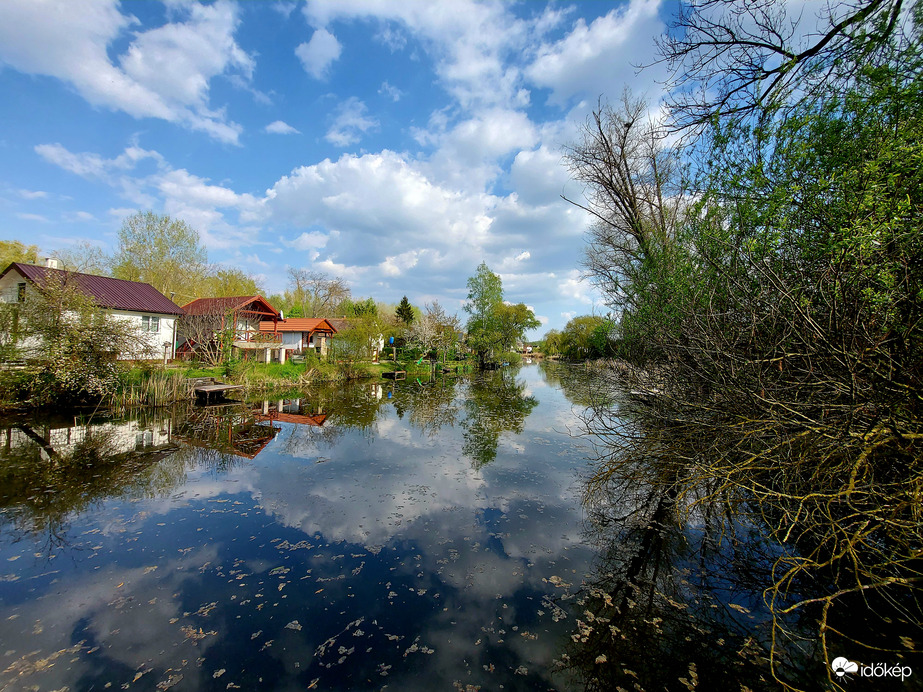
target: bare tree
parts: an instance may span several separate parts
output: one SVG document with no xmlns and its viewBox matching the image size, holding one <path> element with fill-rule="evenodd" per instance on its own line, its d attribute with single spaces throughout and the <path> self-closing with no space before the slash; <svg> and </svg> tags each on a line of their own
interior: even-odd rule
<svg viewBox="0 0 923 692">
<path fill-rule="evenodd" d="M 303 316 L 308 317 L 329 316 L 332 310 L 344 300 L 350 297 L 350 290 L 345 280 L 339 277 L 331 277 L 326 273 L 300 268 L 289 267 L 288 272 L 290 283 L 287 291 L 288 297 L 292 302 L 301 306 Z"/>
<path fill-rule="evenodd" d="M 563 198 L 586 211 L 595 219 L 588 231 L 588 246 L 583 259 L 587 274 L 603 291 L 610 305 L 623 309 L 633 307 L 633 279 L 642 264 L 662 258 L 674 239 L 687 202 L 681 167 L 676 154 L 665 145 L 662 135 L 647 116 L 647 103 L 632 98 L 627 89 L 617 109 L 601 102 L 583 127 L 582 140 L 566 150 L 565 160 L 573 178 L 584 184 L 584 202 Z"/>
<path fill-rule="evenodd" d="M 220 365 L 224 356 L 227 339 L 224 334 L 226 320 L 224 308 L 217 308 L 211 311 L 192 314 L 187 312 L 178 321 L 178 333 L 181 344 L 181 351 L 193 354 L 199 360 L 211 366 Z"/>
<path fill-rule="evenodd" d="M 787 4 L 776 0 L 690 0 L 681 4 L 670 31 L 659 40 L 661 59 L 672 71 L 669 102 L 677 127 L 699 129 L 716 116 L 740 116 L 756 114 L 782 102 L 797 89 L 800 98 L 813 96 L 818 87 L 829 89 L 831 82 L 849 80 L 861 66 L 877 62 L 891 39 L 903 33 L 906 10 L 904 0 L 856 0 L 821 4 L 813 27 L 804 11 L 794 16 L 789 14 Z"/>
</svg>

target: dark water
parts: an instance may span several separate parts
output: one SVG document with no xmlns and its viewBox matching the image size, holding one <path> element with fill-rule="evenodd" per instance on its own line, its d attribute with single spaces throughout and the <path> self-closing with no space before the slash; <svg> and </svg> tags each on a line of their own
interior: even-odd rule
<svg viewBox="0 0 923 692">
<path fill-rule="evenodd" d="M 637 472 L 613 479 L 605 493 L 586 497 L 587 480 L 598 468 L 591 443 L 605 440 L 604 419 L 592 420 L 592 410 L 620 411 L 618 398 L 602 401 L 593 375 L 582 368 L 525 366 L 466 378 L 365 384 L 307 391 L 301 399 L 146 412 L 117 419 L 99 415 L 16 419 L 0 423 L 0 692 L 19 690 L 735 690 L 913 690 L 923 683 L 919 625 L 907 601 L 881 606 L 855 600 L 837 621 L 836 656 L 913 668 L 910 678 L 836 678 L 823 658 L 815 614 L 806 610 L 772 621 L 765 596 L 773 563 L 792 548 L 771 542 L 759 525 L 736 520 L 718 505 L 684 513 L 676 487 L 657 481 L 657 465 L 641 461 Z M 870 652 L 853 643 L 849 631 L 880 633 L 889 646 Z M 834 588 L 819 582 L 792 585 L 800 598 Z"/>
<path fill-rule="evenodd" d="M 579 476 L 586 463 L 576 441 L 566 434 L 576 421 L 570 400 L 536 368 L 530 367 L 462 381 L 377 383 L 311 393 L 302 400 L 163 412 L 116 420 L 21 420 L 0 430 L 0 687 L 5 690 L 444 689 L 568 690 L 581 687 L 572 674 L 554 671 L 553 663 L 571 640 L 573 595 L 590 570 L 596 551 L 584 542 Z"/>
</svg>

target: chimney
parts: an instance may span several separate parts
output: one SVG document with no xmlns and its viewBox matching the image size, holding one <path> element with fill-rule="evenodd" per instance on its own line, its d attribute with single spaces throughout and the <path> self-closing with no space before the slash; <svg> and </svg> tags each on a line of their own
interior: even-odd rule
<svg viewBox="0 0 923 692">
<path fill-rule="evenodd" d="M 59 260 L 54 257 L 46 257 L 45 260 L 45 268 L 58 269 L 59 267 Z"/>
</svg>

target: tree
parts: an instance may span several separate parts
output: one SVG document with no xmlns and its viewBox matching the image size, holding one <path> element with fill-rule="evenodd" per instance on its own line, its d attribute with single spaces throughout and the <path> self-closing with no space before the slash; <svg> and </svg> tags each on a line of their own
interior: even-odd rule
<svg viewBox="0 0 923 692">
<path fill-rule="evenodd" d="M 893 60 L 892 42 L 893 38 L 906 39 L 905 28 L 913 25 L 900 16 L 907 11 L 904 0 L 851 0 L 817 5 L 816 27 L 803 25 L 809 16 L 788 16 L 786 3 L 763 0 L 740 2 L 736 0 L 690 0 L 681 4 L 670 29 L 658 42 L 661 59 L 672 73 L 669 105 L 677 127 L 702 130 L 715 118 L 759 117 L 779 106 L 813 98 L 852 81 L 863 68 Z M 919 12 L 918 2 L 910 12 Z"/>
<path fill-rule="evenodd" d="M 193 289 L 207 272 L 207 252 L 201 244 L 198 232 L 183 221 L 146 211 L 137 213 L 125 219 L 118 233 L 118 250 L 113 259 L 112 277 L 149 283 L 166 296 L 173 294 L 190 299 L 196 297 Z"/>
<path fill-rule="evenodd" d="M 300 268 L 290 267 L 288 273 L 290 281 L 287 293 L 291 302 L 296 305 L 300 306 L 302 317 L 322 317 L 331 315 L 339 304 L 350 297 L 350 290 L 344 279 L 337 277 L 331 277 L 325 273 Z"/>
<path fill-rule="evenodd" d="M 54 255 L 60 262 L 63 269 L 70 271 L 104 276 L 108 274 L 111 260 L 101 247 L 87 241 L 80 241 L 71 246 L 55 251 Z"/>
<path fill-rule="evenodd" d="M 733 517 L 734 524 L 751 523 L 786 550 L 772 565 L 764 593 L 773 617 L 771 673 L 784 684 L 786 647 L 800 648 L 804 633 L 792 644 L 786 625 L 796 617 L 817 623 L 816 637 L 823 655 L 847 644 L 897 650 L 896 623 L 913 628 L 919 620 L 919 489 L 923 483 L 923 412 L 919 395 L 923 372 L 923 223 L 917 210 L 923 207 L 923 84 L 919 35 L 892 47 L 881 43 L 869 54 L 862 39 L 881 29 L 880 21 L 860 10 L 846 31 L 834 81 L 814 83 L 825 63 L 788 84 L 795 90 L 782 109 L 761 89 L 750 110 L 725 119 L 719 103 L 700 147 L 708 153 L 694 207 L 677 227 L 668 262 L 642 263 L 628 286 L 635 298 L 621 323 L 623 337 L 643 337 L 649 350 L 645 368 L 622 367 L 617 374 L 620 392 L 630 392 L 630 417 L 608 405 L 592 407 L 592 432 L 611 445 L 595 482 L 637 487 L 637 468 L 655 469 L 651 482 L 683 499 L 681 512 Z M 867 631 L 869 613 L 889 623 L 887 636 Z M 695 69 L 704 84 L 717 63 L 705 62 Z M 872 1 L 861 7 L 886 8 L 899 11 L 899 4 Z M 819 593 L 808 595 L 800 588 L 814 584 Z M 752 56 L 744 52 L 742 72 Z"/>
<path fill-rule="evenodd" d="M 540 327 L 531 310 L 523 304 L 507 305 L 503 302 L 502 282 L 499 276 L 494 274 L 483 261 L 478 267 L 476 275 L 468 279 L 468 301 L 463 308 L 471 315 L 467 323 L 468 345 L 477 352 L 479 362 L 482 366 L 494 351 L 508 349 L 529 329 Z"/>
<path fill-rule="evenodd" d="M 581 360 L 605 357 L 611 353 L 610 338 L 613 326 L 610 320 L 604 317 L 592 315 L 574 317 L 568 322 L 561 336 L 561 352 L 568 358 L 574 360 Z"/>
<path fill-rule="evenodd" d="M 441 354 L 444 363 L 447 358 L 448 351 L 456 343 L 459 325 L 457 315 L 448 316 L 443 307 L 436 301 L 426 304 L 420 318 L 414 321 L 410 329 L 410 335 L 412 340 L 420 345 L 424 351 L 436 350 L 437 356 Z"/>
<path fill-rule="evenodd" d="M 211 271 L 201 279 L 196 289 L 198 297 L 228 297 L 262 295 L 263 290 L 255 278 L 238 268 L 218 268 Z"/>
<path fill-rule="evenodd" d="M 414 322 L 414 316 L 413 309 L 408 300 L 406 295 L 404 295 L 395 312 L 397 319 L 407 327 L 408 327 Z"/>
<path fill-rule="evenodd" d="M 10 264 L 16 262 L 20 263 L 33 264 L 37 263 L 39 248 L 35 245 L 26 245 L 18 241 L 12 241 L 0 240 L 0 271 L 2 271 Z"/>
<path fill-rule="evenodd" d="M 662 136 L 651 122 L 646 122 L 647 104 L 633 99 L 626 90 L 617 109 L 601 103 L 585 124 L 580 141 L 567 149 L 565 160 L 573 178 L 584 184 L 584 203 L 564 199 L 588 212 L 594 220 L 588 231 L 588 242 L 583 261 L 587 275 L 603 293 L 609 306 L 620 312 L 638 309 L 639 301 L 652 299 L 645 286 L 650 284 L 648 275 L 669 272 L 672 266 L 676 236 L 684 221 L 688 205 L 687 190 L 678 153 L 665 145 Z M 669 302 L 673 296 L 665 295 L 661 299 Z"/>
<path fill-rule="evenodd" d="M 563 337 L 560 331 L 555 329 L 551 329 L 545 334 L 540 348 L 545 355 L 554 356 L 560 353 L 563 347 Z"/>
<path fill-rule="evenodd" d="M 118 385 L 120 369 L 115 360 L 119 357 L 145 358 L 153 356 L 140 330 L 134 323 L 114 317 L 99 307 L 71 281 L 68 273 L 50 276 L 41 287 L 26 291 L 24 302 L 16 305 L 19 312 L 15 323 L 17 347 L 23 356 L 38 367 L 29 384 L 33 404 L 94 401 L 114 392 Z"/>
</svg>

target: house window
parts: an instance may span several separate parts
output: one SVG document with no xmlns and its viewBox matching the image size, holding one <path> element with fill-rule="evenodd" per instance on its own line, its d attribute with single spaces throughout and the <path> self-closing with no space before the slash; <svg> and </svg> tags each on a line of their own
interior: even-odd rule
<svg viewBox="0 0 923 692">
<path fill-rule="evenodd" d="M 26 282 L 21 282 L 17 284 L 17 301 L 21 303 L 25 301 L 26 286 Z"/>
<path fill-rule="evenodd" d="M 155 316 L 142 316 L 142 331 L 155 333 L 159 331 L 159 317 Z"/>
</svg>

